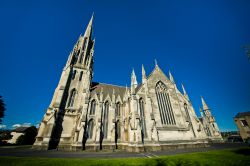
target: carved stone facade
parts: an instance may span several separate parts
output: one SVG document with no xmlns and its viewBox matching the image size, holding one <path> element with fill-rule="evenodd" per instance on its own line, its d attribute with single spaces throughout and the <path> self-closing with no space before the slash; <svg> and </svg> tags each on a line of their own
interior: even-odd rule
<svg viewBox="0 0 250 166">
<path fill-rule="evenodd" d="M 32 148 L 42 149 L 81 150 L 89 149 L 93 150 L 108 149 L 123 149 L 129 151 L 150 151 L 161 150 L 169 148 L 181 148 L 188 147 L 205 146 L 209 140 L 222 140 L 217 124 L 203 98 L 202 100 L 203 108 L 202 113 L 202 117 L 198 118 L 183 86 L 183 95 L 178 89 L 170 72 L 168 78 L 156 63 L 153 71 L 147 77 L 143 65 L 142 68 L 142 83 L 138 85 L 134 70 L 131 76 L 131 87 L 128 88 L 119 86 L 93 82 L 92 80 L 93 72 L 93 62 L 94 45 L 95 41 L 92 38 L 92 29 L 93 15 L 83 36 L 80 36 L 72 51 L 64 68 L 58 85 L 55 91 L 50 105 L 41 122 L 38 134 L 35 142 Z"/>
</svg>

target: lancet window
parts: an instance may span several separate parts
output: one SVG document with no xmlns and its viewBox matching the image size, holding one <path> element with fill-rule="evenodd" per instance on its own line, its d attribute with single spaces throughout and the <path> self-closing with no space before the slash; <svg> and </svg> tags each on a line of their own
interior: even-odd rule
<svg viewBox="0 0 250 166">
<path fill-rule="evenodd" d="M 116 102 L 115 114 L 116 116 L 120 116 L 121 115 L 120 110 L 120 102 L 118 102 L 117 104 Z"/>
<path fill-rule="evenodd" d="M 145 119 L 145 113 L 144 106 L 144 102 L 142 98 L 140 98 L 139 101 L 140 110 L 141 124 L 143 136 L 145 138 L 147 138 L 146 126 Z"/>
<path fill-rule="evenodd" d="M 108 132 L 108 119 L 109 107 L 109 103 L 107 100 L 104 105 L 104 109 L 103 120 L 103 128 L 104 138 L 107 138 Z"/>
<path fill-rule="evenodd" d="M 173 112 L 172 106 L 170 100 L 169 93 L 167 92 L 167 88 L 165 84 L 160 81 L 156 84 L 156 93 L 158 105 L 161 119 L 161 123 L 164 125 L 175 125 L 176 123 Z"/>
<path fill-rule="evenodd" d="M 74 88 L 71 92 L 68 103 L 68 107 L 73 107 L 76 95 L 77 92 Z"/>
<path fill-rule="evenodd" d="M 94 125 L 93 119 L 90 119 L 88 123 L 88 138 L 90 138 L 91 139 L 93 135 L 93 131 Z"/>
<path fill-rule="evenodd" d="M 96 105 L 96 101 L 94 100 L 91 101 L 90 111 L 90 115 L 94 115 L 95 113 Z"/>
</svg>

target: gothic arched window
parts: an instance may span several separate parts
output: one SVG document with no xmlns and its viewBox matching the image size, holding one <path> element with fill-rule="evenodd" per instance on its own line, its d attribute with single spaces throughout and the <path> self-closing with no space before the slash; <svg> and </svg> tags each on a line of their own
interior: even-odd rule
<svg viewBox="0 0 250 166">
<path fill-rule="evenodd" d="M 163 84 L 160 80 L 156 85 L 156 93 L 158 104 L 161 120 L 162 124 L 165 125 L 174 125 L 176 124 L 172 108 L 169 95 L 167 92 L 167 88 L 165 84 Z"/>
<path fill-rule="evenodd" d="M 83 71 L 80 72 L 79 81 L 83 80 L 82 79 L 83 73 Z"/>
<path fill-rule="evenodd" d="M 91 139 L 93 135 L 93 130 L 94 124 L 93 119 L 90 119 L 88 123 L 88 138 L 90 138 Z"/>
<path fill-rule="evenodd" d="M 103 119 L 103 123 L 104 127 L 103 125 L 104 138 L 107 138 L 108 130 L 108 119 L 109 107 L 109 103 L 107 100 L 104 105 L 104 110 Z"/>
<path fill-rule="evenodd" d="M 121 135 L 121 125 L 119 119 L 116 123 L 116 129 L 117 139 L 120 139 Z"/>
<path fill-rule="evenodd" d="M 68 102 L 68 107 L 73 107 L 76 95 L 77 92 L 74 88 L 71 92 Z"/>
<path fill-rule="evenodd" d="M 147 138 L 146 126 L 145 119 L 144 102 L 142 98 L 140 98 L 139 101 L 140 110 L 141 124 L 143 136 L 145 138 Z"/>
<path fill-rule="evenodd" d="M 186 115 L 186 120 L 187 122 L 190 121 L 190 118 L 187 105 L 188 104 L 184 103 L 184 107 Z"/>
<path fill-rule="evenodd" d="M 96 102 L 97 101 L 93 100 L 91 101 L 90 114 L 90 115 L 94 115 L 95 114 Z"/>
<path fill-rule="evenodd" d="M 76 72 L 78 71 L 74 70 L 72 76 L 72 80 L 74 80 L 76 75 Z"/>
<path fill-rule="evenodd" d="M 83 43 L 83 45 L 82 50 L 85 51 L 86 49 L 87 41 L 86 43 L 87 38 L 85 36 Z"/>
<path fill-rule="evenodd" d="M 120 103 L 118 103 L 120 102 L 116 103 L 115 114 L 116 116 L 120 116 L 121 115 L 120 110 Z"/>
</svg>

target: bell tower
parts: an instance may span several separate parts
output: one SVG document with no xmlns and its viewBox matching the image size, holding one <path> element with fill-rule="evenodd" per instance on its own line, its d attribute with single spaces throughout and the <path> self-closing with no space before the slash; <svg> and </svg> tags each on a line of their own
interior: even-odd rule
<svg viewBox="0 0 250 166">
<path fill-rule="evenodd" d="M 33 148 L 46 149 L 54 149 L 56 148 L 69 149 L 69 150 L 76 146 L 83 147 L 82 143 L 84 136 L 85 123 L 87 111 L 89 101 L 90 90 L 90 86 L 92 81 L 93 73 L 93 61 L 94 47 L 95 41 L 92 37 L 93 19 L 93 14 L 90 20 L 85 31 L 84 35 L 80 35 L 69 56 L 66 64 L 62 72 L 60 80 L 56 88 L 51 102 L 46 112 L 40 125 L 36 141 L 33 146 Z"/>
</svg>

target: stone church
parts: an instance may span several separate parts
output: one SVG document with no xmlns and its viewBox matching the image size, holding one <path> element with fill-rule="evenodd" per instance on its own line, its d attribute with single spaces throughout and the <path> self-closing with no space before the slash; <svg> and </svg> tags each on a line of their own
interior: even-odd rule
<svg viewBox="0 0 250 166">
<path fill-rule="evenodd" d="M 198 119 L 190 100 L 182 84 L 182 92 L 178 90 L 173 77 L 170 72 L 168 78 L 156 63 L 153 71 L 148 76 L 142 65 L 142 79 L 141 84 L 138 84 L 135 72 L 132 70 L 131 79 L 131 87 L 125 87 L 103 83 L 93 82 L 94 49 L 95 41 L 92 37 L 92 31 L 93 15 L 87 26 L 85 33 L 80 36 L 69 56 L 66 64 L 62 72 L 60 80 L 56 88 L 51 102 L 40 124 L 39 131 L 33 146 L 34 149 L 40 149 L 81 150 L 85 150 L 120 149 L 133 152 L 162 150 L 170 148 L 201 147 L 206 146 L 209 141 L 221 141 L 222 139 L 218 126 L 208 106 L 202 97 L 202 109 L 200 109 L 201 117 Z"/>
</svg>

